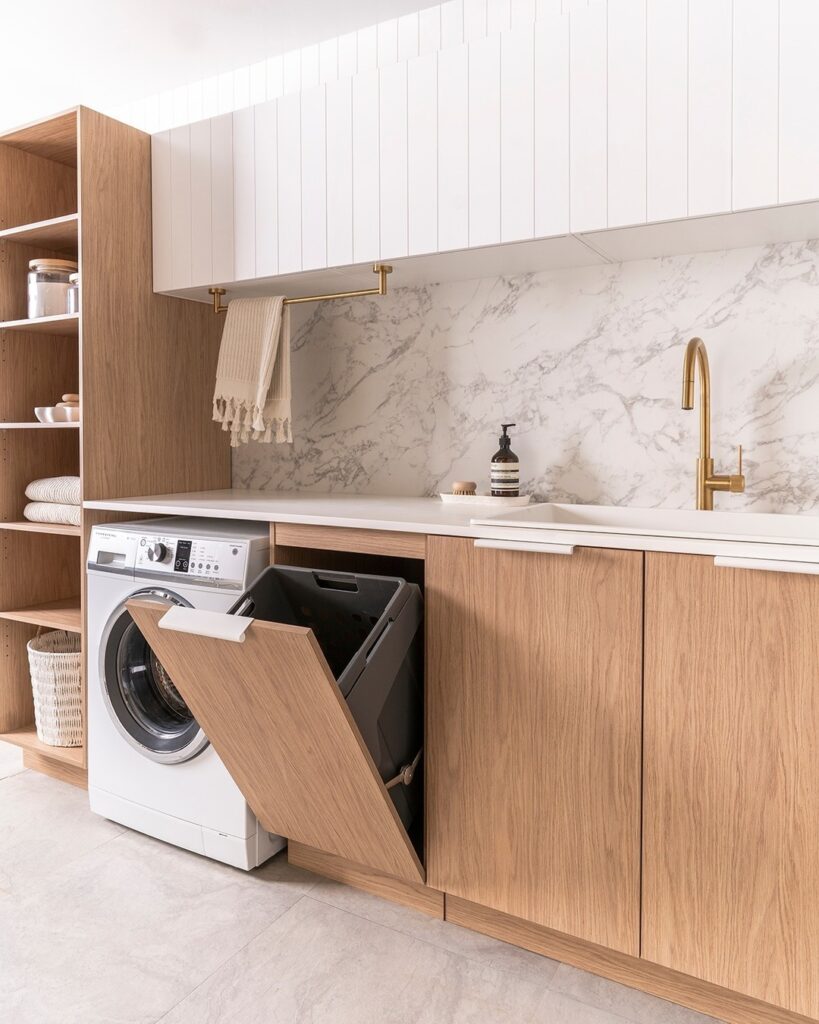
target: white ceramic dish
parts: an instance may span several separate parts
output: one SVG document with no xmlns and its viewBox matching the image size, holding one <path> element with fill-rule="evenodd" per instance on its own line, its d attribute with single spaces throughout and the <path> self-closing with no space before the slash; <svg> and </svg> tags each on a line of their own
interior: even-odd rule
<svg viewBox="0 0 819 1024">
<path fill-rule="evenodd" d="M 471 495 L 458 495 L 450 493 L 440 493 L 439 498 L 445 503 L 489 506 L 499 508 L 516 508 L 528 505 L 531 500 L 531 495 L 524 495 L 513 497 L 501 497 L 483 494 Z"/>
<path fill-rule="evenodd" d="M 67 409 L 63 407 L 56 406 L 52 407 L 36 407 L 34 411 L 37 419 L 42 423 L 50 423 L 71 422 L 79 420 L 79 409 L 75 410 Z M 77 416 L 69 415 L 76 411 Z"/>
</svg>

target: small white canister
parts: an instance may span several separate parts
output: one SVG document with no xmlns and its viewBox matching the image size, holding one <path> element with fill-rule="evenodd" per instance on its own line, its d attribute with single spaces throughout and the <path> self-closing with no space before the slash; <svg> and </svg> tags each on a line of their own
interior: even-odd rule
<svg viewBox="0 0 819 1024">
<path fill-rule="evenodd" d="M 78 264 L 74 261 L 46 258 L 41 258 L 29 261 L 28 286 L 28 317 L 31 319 L 65 314 L 67 310 L 67 295 L 70 285 L 70 276 L 78 271 Z"/>
</svg>

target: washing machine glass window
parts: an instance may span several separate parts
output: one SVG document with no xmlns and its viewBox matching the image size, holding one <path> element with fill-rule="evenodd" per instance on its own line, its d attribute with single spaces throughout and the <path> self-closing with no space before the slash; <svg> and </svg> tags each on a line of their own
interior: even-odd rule
<svg viewBox="0 0 819 1024">
<path fill-rule="evenodd" d="M 123 602 L 110 617 L 101 649 L 101 676 L 107 707 L 119 731 L 130 744 L 150 759 L 166 763 L 181 763 L 197 755 L 207 744 L 207 740 L 173 682 L 136 625 Z M 174 592 L 156 588 L 148 588 L 134 592 L 131 597 L 155 600 L 162 603 L 190 606 L 189 602 Z"/>
</svg>

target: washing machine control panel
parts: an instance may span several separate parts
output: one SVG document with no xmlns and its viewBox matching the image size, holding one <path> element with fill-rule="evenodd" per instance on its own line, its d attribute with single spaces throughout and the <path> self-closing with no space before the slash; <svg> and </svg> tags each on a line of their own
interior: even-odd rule
<svg viewBox="0 0 819 1024">
<path fill-rule="evenodd" d="M 138 574 L 163 575 L 180 578 L 187 578 L 193 583 L 201 582 L 216 585 L 241 585 L 245 577 L 245 571 L 248 555 L 248 542 L 240 540 L 231 541 L 158 535 L 145 535 L 138 540 L 135 567 Z"/>
</svg>

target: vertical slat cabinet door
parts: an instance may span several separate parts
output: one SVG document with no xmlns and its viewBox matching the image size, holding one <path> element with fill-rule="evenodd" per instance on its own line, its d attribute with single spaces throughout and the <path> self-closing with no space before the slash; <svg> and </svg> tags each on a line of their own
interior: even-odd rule
<svg viewBox="0 0 819 1024">
<path fill-rule="evenodd" d="M 353 170 L 352 85 L 348 77 L 327 84 L 327 137 L 327 266 L 341 266 L 353 263 Z"/>
<path fill-rule="evenodd" d="M 501 144 L 501 242 L 532 238 L 534 234 L 534 133 L 535 129 L 534 106 L 534 26 L 530 26 L 501 34 Z"/>
<path fill-rule="evenodd" d="M 255 226 L 255 198 L 254 107 L 248 107 L 233 112 L 234 199 L 234 253 L 235 275 L 237 280 L 247 280 L 256 276 L 255 257 L 256 249 Z"/>
<path fill-rule="evenodd" d="M 409 61 L 407 66 L 408 80 L 408 253 L 412 255 L 435 252 L 438 247 L 437 138 L 438 115 L 437 100 L 437 52 L 432 52 Z"/>
<path fill-rule="evenodd" d="M 326 130 L 326 107 L 324 86 L 318 86 L 302 93 L 301 100 L 302 192 L 302 266 L 304 270 L 327 267 L 327 205 Z"/>
<path fill-rule="evenodd" d="M 469 45 L 469 86 L 468 109 L 469 164 L 468 177 L 469 205 L 469 247 L 497 244 L 500 240 L 500 172 L 501 166 L 500 143 L 500 36 L 493 36 L 476 40 Z"/>
<path fill-rule="evenodd" d="M 212 191 L 211 168 L 211 125 L 209 119 L 190 124 L 191 231 L 191 284 L 201 286 L 213 284 L 212 237 Z"/>
<path fill-rule="evenodd" d="M 643 958 L 814 1019 L 819 1018 L 819 919 L 816 910 L 819 887 L 819 685 L 819 646 L 815 641 L 819 609 L 819 580 L 816 576 L 716 567 L 712 557 L 647 552 L 645 610 Z"/>
<path fill-rule="evenodd" d="M 639 954 L 642 599 L 643 553 L 580 548 L 570 555 L 513 552 L 476 548 L 470 539 L 429 537 L 426 564 L 427 704 L 426 723 L 427 884 L 456 897 L 635 956 Z"/>
<path fill-rule="evenodd" d="M 733 64 L 732 209 L 737 210 L 773 205 L 778 202 L 779 0 L 755 0 L 754 3 L 734 3 Z"/>
<path fill-rule="evenodd" d="M 568 233 L 570 229 L 569 114 L 569 15 L 555 11 L 536 23 L 535 34 L 535 236 L 540 237 L 556 236 Z"/>
<path fill-rule="evenodd" d="M 732 0 L 689 0 L 689 125 L 688 216 L 697 216 L 731 211 L 732 159 Z"/>
<path fill-rule="evenodd" d="M 608 227 L 645 223 L 647 198 L 646 185 L 646 0 L 609 0 L 608 17 Z"/>
<path fill-rule="evenodd" d="M 255 109 L 254 129 L 255 185 L 255 209 L 256 273 L 258 277 L 275 276 L 278 271 L 278 231 L 277 100 L 272 100 L 259 105 Z"/>
<path fill-rule="evenodd" d="M 211 120 L 212 218 L 212 254 L 214 283 L 228 283 L 235 280 L 234 263 L 233 142 L 232 136 L 233 128 L 232 114 L 223 114 Z"/>
<path fill-rule="evenodd" d="M 469 128 L 468 122 L 469 100 L 469 60 L 468 49 L 464 44 L 440 50 L 438 58 L 438 247 L 441 252 L 469 246 Z"/>
<path fill-rule="evenodd" d="M 816 106 L 819 93 L 819 61 L 817 57 L 817 40 L 819 36 L 819 5 L 813 0 L 780 0 L 780 115 L 779 202 L 785 203 L 817 198 L 819 194 L 819 111 Z"/>
<path fill-rule="evenodd" d="M 190 129 L 187 124 L 170 130 L 171 211 L 171 277 L 174 288 L 183 288 L 191 285 L 191 189 L 190 166 Z"/>
<path fill-rule="evenodd" d="M 407 62 L 392 63 L 380 70 L 380 125 L 379 129 L 380 151 L 380 257 L 387 260 L 408 255 L 408 149 Z"/>
<path fill-rule="evenodd" d="M 152 235 L 153 281 L 154 292 L 162 292 L 172 288 L 172 267 L 171 240 L 172 236 L 171 219 L 171 177 L 170 154 L 170 131 L 153 134 L 151 141 L 152 167 Z"/>
<path fill-rule="evenodd" d="M 379 74 L 375 67 L 356 74 L 352 81 L 353 127 L 353 257 L 355 263 L 370 262 L 378 259 L 380 254 L 379 139 Z"/>
<path fill-rule="evenodd" d="M 301 97 L 299 93 L 289 93 L 279 99 L 277 105 L 277 131 L 278 145 L 277 162 L 279 249 L 278 254 L 280 275 L 302 270 L 302 230 L 301 161 Z"/>
<path fill-rule="evenodd" d="M 607 227 L 607 87 L 606 64 L 607 40 L 607 0 L 590 0 L 588 6 L 576 8 L 570 14 L 570 178 L 571 229 L 575 232 L 601 229 Z"/>
<path fill-rule="evenodd" d="M 647 220 L 652 222 L 686 217 L 688 207 L 688 0 L 665 0 L 660 4 L 651 2 L 647 3 L 647 96 L 646 113 L 647 135 Z"/>
</svg>

